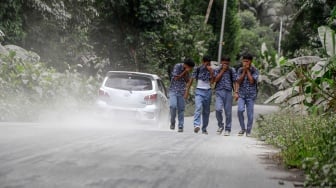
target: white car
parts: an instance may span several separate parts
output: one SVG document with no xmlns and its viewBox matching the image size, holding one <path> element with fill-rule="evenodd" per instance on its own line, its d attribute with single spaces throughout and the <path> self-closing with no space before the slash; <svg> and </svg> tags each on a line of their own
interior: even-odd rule
<svg viewBox="0 0 336 188">
<path fill-rule="evenodd" d="M 136 72 L 120 71 L 109 71 L 106 76 L 99 90 L 99 96 L 97 102 L 98 107 L 112 116 L 122 119 L 133 119 L 148 122 L 155 123 L 161 126 L 166 122 L 168 125 L 169 110 L 167 90 L 159 76 L 152 74 Z"/>
</svg>

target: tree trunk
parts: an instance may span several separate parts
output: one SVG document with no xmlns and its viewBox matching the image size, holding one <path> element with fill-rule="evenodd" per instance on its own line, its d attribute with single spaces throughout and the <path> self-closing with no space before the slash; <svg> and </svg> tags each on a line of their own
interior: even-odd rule
<svg viewBox="0 0 336 188">
<path fill-rule="evenodd" d="M 205 18 L 205 22 L 203 23 L 207 24 L 209 17 L 209 16 L 211 12 L 212 5 L 214 0 L 210 0 L 209 3 L 206 14 Z"/>
<path fill-rule="evenodd" d="M 135 65 L 135 72 L 139 72 L 140 68 L 137 60 L 137 56 L 136 49 L 135 48 L 131 48 L 130 53 L 131 51 L 131 57 L 132 55 Z"/>
</svg>

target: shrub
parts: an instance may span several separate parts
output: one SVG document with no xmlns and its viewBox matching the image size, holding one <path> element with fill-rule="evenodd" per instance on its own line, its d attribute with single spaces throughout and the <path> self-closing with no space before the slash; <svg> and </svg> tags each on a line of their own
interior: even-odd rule
<svg viewBox="0 0 336 188">
<path fill-rule="evenodd" d="M 302 168 L 305 172 L 306 177 L 305 184 L 307 186 L 336 186 L 336 167 L 335 163 L 336 141 L 336 116 L 332 114 L 328 116 L 299 116 L 292 113 L 284 112 L 279 112 L 274 114 L 265 116 L 260 116 L 257 121 L 257 135 L 268 143 L 273 144 L 281 148 L 281 155 L 286 165 L 292 167 L 297 167 Z"/>
<path fill-rule="evenodd" d="M 42 112 L 46 110 L 54 110 L 62 105 L 64 109 L 71 108 L 76 109 L 80 108 L 84 105 L 92 103 L 97 90 L 97 80 L 79 73 L 74 69 L 69 68 L 65 73 L 58 73 L 55 69 L 46 67 L 46 64 L 36 61 L 23 60 L 15 57 L 15 52 L 10 52 L 8 56 L 1 56 L 0 73 L 0 90 L 5 92 L 0 92 L 0 121 L 32 121 L 37 120 Z"/>
</svg>

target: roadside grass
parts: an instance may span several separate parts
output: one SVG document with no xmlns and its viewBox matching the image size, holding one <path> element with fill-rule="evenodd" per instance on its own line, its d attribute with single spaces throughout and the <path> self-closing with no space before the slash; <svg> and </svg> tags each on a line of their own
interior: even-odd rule
<svg viewBox="0 0 336 188">
<path fill-rule="evenodd" d="M 336 186 L 336 115 L 331 113 L 331 114 L 320 116 L 302 116 L 288 112 L 278 112 L 273 114 L 259 116 L 257 119 L 255 133 L 259 138 L 267 143 L 274 145 L 281 149 L 280 155 L 284 163 L 288 167 L 295 167 L 303 169 L 305 173 L 305 186 L 330 187 Z"/>
</svg>

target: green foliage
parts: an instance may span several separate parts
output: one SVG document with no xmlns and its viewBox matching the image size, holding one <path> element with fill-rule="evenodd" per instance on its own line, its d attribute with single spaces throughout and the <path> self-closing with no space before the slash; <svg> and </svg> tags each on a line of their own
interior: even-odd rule
<svg viewBox="0 0 336 188">
<path fill-rule="evenodd" d="M 335 102 L 336 98 L 335 93 L 336 88 L 335 81 L 335 57 L 333 52 L 335 48 L 335 43 L 330 42 L 336 35 L 328 34 L 323 32 L 319 35 L 326 36 L 321 38 L 328 54 L 333 55 L 331 58 L 325 59 L 321 59 L 320 57 L 312 56 L 306 56 L 292 59 L 287 61 L 287 63 L 283 64 L 277 72 L 281 72 L 283 74 L 271 83 L 278 86 L 280 90 L 268 99 L 265 103 L 275 100 L 276 103 L 280 103 L 283 105 L 293 109 L 297 112 L 304 113 L 321 113 L 329 111 L 333 111 L 336 109 Z M 327 30 L 325 31 L 333 33 L 332 31 Z"/>
<path fill-rule="evenodd" d="M 260 48 L 264 42 L 268 48 L 267 51 L 268 51 L 273 54 L 277 46 L 276 37 L 277 37 L 277 33 L 276 33 L 269 27 L 264 26 L 260 26 L 260 25 L 257 20 L 253 13 L 249 11 L 243 11 L 239 13 L 239 19 L 241 24 L 240 39 L 239 41 L 240 53 L 248 52 L 253 54 L 258 57 L 259 54 L 260 56 Z"/>
<path fill-rule="evenodd" d="M 237 13 L 238 13 L 238 0 L 228 0 L 227 3 L 225 22 L 224 30 L 223 43 L 222 53 L 231 57 L 231 59 L 235 59 L 239 51 L 240 28 L 240 24 Z M 218 44 L 220 40 L 221 27 L 223 10 L 223 1 L 214 1 L 213 5 L 213 9 L 209 18 L 208 22 L 213 28 L 213 33 L 216 34 L 216 40 L 212 42 L 210 46 L 209 53 L 212 57 L 216 57 L 217 59 L 218 53 Z"/>
<path fill-rule="evenodd" d="M 146 64 L 154 62 L 154 65 L 158 65 L 161 62 L 154 59 L 148 59 L 154 54 L 159 56 L 156 50 L 157 47 L 160 50 L 163 46 L 149 46 L 156 42 L 149 39 L 159 40 L 159 33 L 165 25 L 165 23 L 174 12 L 171 0 L 153 1 L 154 0 L 138 1 L 132 1 L 128 2 L 120 0 L 121 1 L 113 1 L 109 2 L 105 1 L 100 1 L 96 2 L 96 6 L 99 12 L 101 13 L 94 24 L 95 25 L 90 32 L 92 41 L 95 42 L 95 52 L 101 56 L 109 58 L 111 64 L 110 68 L 114 70 L 121 70 L 146 71 Z"/>
<path fill-rule="evenodd" d="M 51 110 L 60 105 L 64 105 L 63 108 L 66 109 L 71 106 L 74 109 L 79 109 L 82 105 L 86 105 L 92 103 L 95 94 L 97 90 L 97 81 L 91 77 L 87 77 L 71 69 L 62 74 L 51 68 L 47 68 L 45 64 L 40 62 L 24 60 L 17 58 L 15 52 L 11 51 L 8 56 L 1 56 L 0 75 L 0 90 L 5 92 L 0 92 L 0 121 L 33 121 L 37 120 L 42 112 L 47 109 Z"/>
<path fill-rule="evenodd" d="M 106 10 L 108 14 L 102 14 L 97 23 L 99 28 L 96 31 L 100 33 L 104 30 L 104 33 L 92 36 L 95 41 L 102 41 L 94 48 L 98 49 L 97 53 L 109 57 L 113 69 L 130 70 L 149 72 L 155 73 L 163 77 L 166 73 L 166 67 L 179 62 L 186 57 L 190 57 L 197 61 L 203 53 L 205 54 L 210 43 L 214 38 L 211 31 L 211 27 L 203 24 L 204 20 L 204 16 L 199 16 L 197 12 L 189 15 L 187 20 L 180 10 L 188 7 L 183 1 L 176 4 L 170 0 L 160 2 L 155 1 L 137 1 L 120 4 L 106 3 L 101 5 L 101 11 Z M 149 11 L 154 7 L 156 11 Z M 112 37 L 114 40 L 107 40 Z M 111 20 L 112 16 L 115 19 Z M 102 28 L 106 26 L 106 29 Z"/>
<path fill-rule="evenodd" d="M 181 1 L 169 0 L 143 0 L 127 1 L 123 0 L 107 1 L 102 0 L 92 1 L 59 1 L 55 0 L 45 1 L 29 0 L 25 1 L 14 1 L 1 3 L 0 10 L 0 15 L 3 21 L 0 25 L 0 29 L 6 34 L 5 43 L 13 43 L 27 49 L 31 49 L 38 53 L 43 61 L 50 67 L 56 68 L 59 72 L 67 70 L 68 64 L 72 67 L 79 63 L 84 65 L 83 59 L 90 59 L 94 57 L 98 59 L 104 59 L 104 64 L 100 65 L 96 64 L 90 67 L 100 66 L 110 70 L 152 71 L 156 72 L 169 64 L 180 62 L 185 57 L 193 57 L 197 62 L 203 53 L 217 54 L 218 45 L 215 45 L 214 34 L 219 35 L 219 29 L 212 30 L 211 25 L 218 27 L 221 21 L 222 2 L 216 3 L 214 7 L 221 10 L 210 16 L 214 21 L 207 26 L 203 25 L 204 17 L 208 2 L 198 0 L 194 1 L 186 0 Z M 234 57 L 238 51 L 237 37 L 239 34 L 236 16 L 237 10 L 237 0 L 230 0 L 227 15 L 224 51 L 231 52 Z M 92 74 L 96 70 L 87 70 Z M 101 61 L 91 61 L 91 63 L 98 63 Z"/>
<path fill-rule="evenodd" d="M 281 155 L 284 161 L 287 166 L 303 168 L 306 175 L 305 186 L 332 187 L 336 185 L 336 167 L 335 163 L 336 139 L 336 117 L 334 114 L 330 114 L 323 116 L 298 116 L 295 114 L 283 111 L 275 114 L 264 116 L 260 116 L 257 121 L 257 135 L 268 143 L 273 144 L 280 148 L 281 148 Z"/>
<path fill-rule="evenodd" d="M 91 25 L 94 19 L 98 14 L 96 10 L 93 6 L 93 1 L 59 1 L 55 0 L 47 1 L 40 1 L 31 0 L 27 1 L 24 1 L 22 5 L 22 17 L 26 19 L 23 20 L 24 29 L 28 35 L 21 41 L 24 41 L 15 43 L 27 49 L 34 49 L 48 65 L 53 67 L 61 71 L 67 70 L 67 64 L 77 64 L 81 56 L 85 55 L 90 51 L 92 47 L 88 42 L 88 29 Z"/>
<path fill-rule="evenodd" d="M 279 67 L 280 63 L 284 61 L 284 57 L 278 58 L 278 54 L 273 51 L 269 51 L 265 43 L 263 43 L 259 54 L 255 60 L 253 61 L 253 65 L 257 68 L 259 72 L 258 87 L 258 97 L 256 102 L 258 103 L 262 103 L 268 98 L 274 94 L 278 89 L 278 88 L 273 85 L 272 80 L 274 80 L 278 78 L 280 74 Z"/>
<path fill-rule="evenodd" d="M 239 17 L 241 25 L 242 30 L 243 29 L 248 29 L 246 30 L 253 29 L 254 29 L 259 26 L 259 24 L 256 17 L 255 16 L 251 11 L 248 11 L 244 10 L 239 13 Z"/>
<path fill-rule="evenodd" d="M 290 1 L 295 5 L 295 7 L 297 10 L 294 16 L 293 23 L 290 30 L 288 35 L 286 35 L 285 39 L 282 44 L 285 56 L 290 57 L 304 56 L 311 55 L 315 55 L 321 51 L 316 50 L 321 47 L 321 43 L 316 35 L 318 35 L 317 30 L 321 25 L 327 25 L 333 10 L 336 5 L 336 1 L 330 0 L 325 1 L 315 0 L 309 0 L 305 1 L 299 0 Z M 316 14 L 317 11 L 320 14 Z"/>
<path fill-rule="evenodd" d="M 208 5 L 209 1 L 197 0 L 182 0 L 178 1 L 175 1 L 175 3 L 177 3 L 181 13 L 183 14 L 182 17 L 183 20 L 187 20 L 193 15 L 205 15 Z"/>
<path fill-rule="evenodd" d="M 5 36 L 5 40 L 9 43 L 21 40 L 25 35 L 25 33 L 22 27 L 23 23 L 23 21 L 21 15 L 21 11 L 22 5 L 21 0 L 13 0 L 11 1 L 1 1 L 0 4 L 0 21 L 1 19 L 0 26 L 0 30 L 4 31 Z"/>
<path fill-rule="evenodd" d="M 79 57 L 86 53 L 91 49 L 91 45 L 88 44 L 87 35 L 87 30 L 93 19 L 98 14 L 93 6 L 93 1 L 56 1 L 58 0 L 44 1 L 28 0 L 26 1 L 16 0 L 14 1 L 5 1 L 0 3 L 0 28 L 5 34 L 5 43 L 15 44 L 28 49 L 32 49 L 40 55 L 45 62 L 49 63 L 49 65 L 61 70 L 65 70 L 67 67 L 66 62 L 73 64 L 77 63 Z"/>
</svg>

